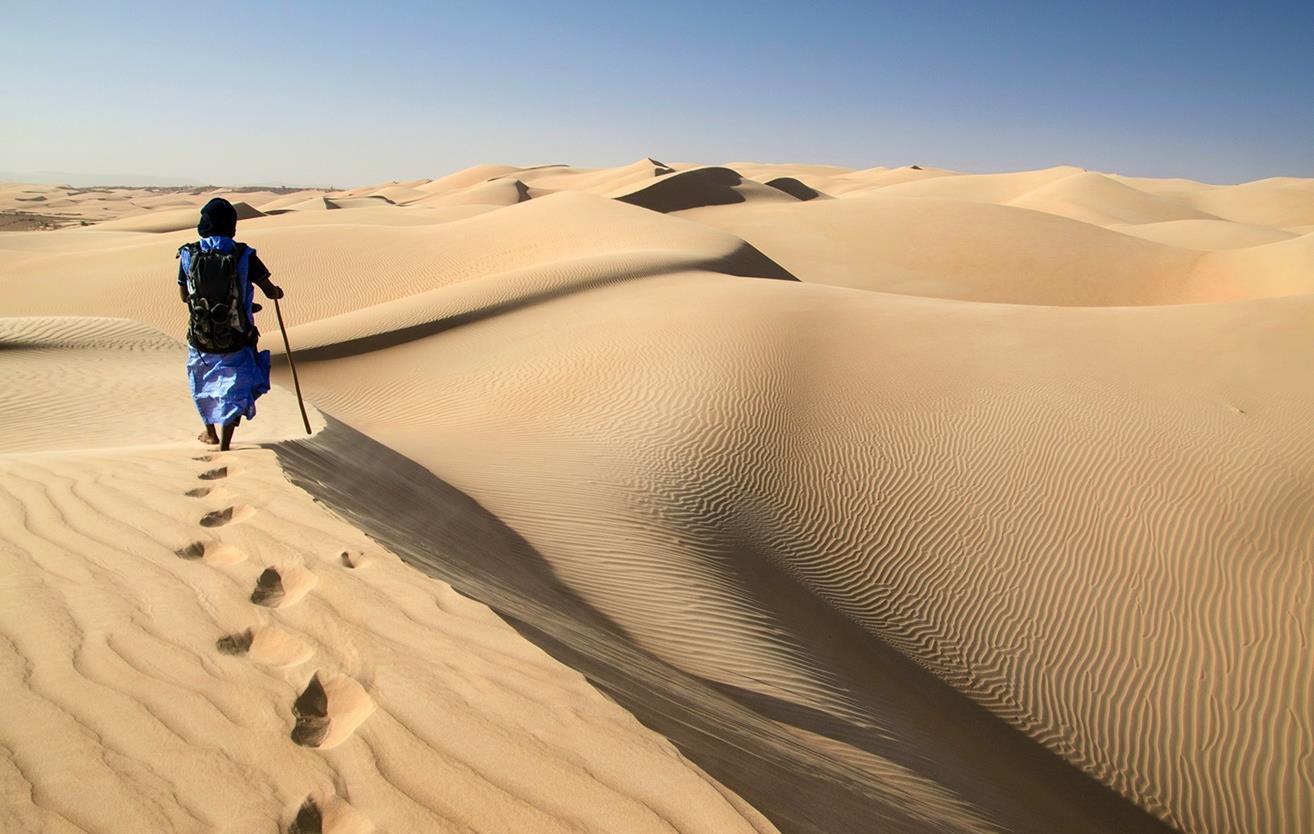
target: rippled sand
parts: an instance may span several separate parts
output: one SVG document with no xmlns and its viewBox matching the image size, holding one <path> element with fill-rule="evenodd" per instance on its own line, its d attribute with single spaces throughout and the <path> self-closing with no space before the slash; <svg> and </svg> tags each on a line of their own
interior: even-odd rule
<svg viewBox="0 0 1314 834">
<path fill-rule="evenodd" d="M 393 554 L 492 606 L 529 639 L 678 746 L 693 763 L 668 772 L 709 830 L 765 830 L 759 811 L 785 831 L 1305 831 L 1314 825 L 1314 661 L 1314 416 L 1314 181 L 1282 178 L 1234 186 L 1123 177 L 1067 168 L 982 176 L 922 168 L 848 170 L 825 166 L 664 164 L 648 158 L 616 169 L 480 167 L 438 179 L 249 200 L 238 236 L 258 248 L 282 287 L 303 387 L 329 427 L 298 443 L 294 402 L 280 389 L 246 436 L 275 450 L 235 452 L 274 479 L 280 469 L 370 540 L 401 582 L 421 583 Z M 132 210 L 84 229 L 0 234 L 0 285 L 6 319 L 0 374 L 17 393 L 0 405 L 6 461 L 67 468 L 69 478 L 107 479 L 121 453 L 66 451 L 183 442 L 194 432 L 176 343 L 183 324 L 170 259 L 208 193 Z M 251 632 L 250 657 L 300 658 L 302 643 L 335 659 L 320 684 L 341 707 L 342 751 L 391 713 L 386 688 L 354 671 L 366 655 L 262 619 Z M 648 759 L 548 744 L 531 760 L 508 740 L 516 796 L 544 788 L 518 767 L 579 767 L 610 785 L 615 802 L 656 801 L 638 787 Z M 152 433 L 77 409 L 86 391 L 148 402 Z M 331 572 L 305 556 L 280 576 L 282 600 L 314 601 Z M 573 786 L 527 802 L 557 821 L 612 806 Z M 194 560 L 164 559 L 170 570 L 250 564 L 249 595 L 262 572 L 223 542 L 202 543 Z M 318 698 L 304 660 L 279 688 L 287 721 Z M 441 652 L 414 642 L 394 647 L 399 663 L 436 664 L 433 687 L 451 687 Z M 259 525 L 261 503 L 221 484 L 239 528 Z M 490 684 L 459 695 L 469 709 L 518 681 L 489 670 Z M 111 530 L 99 539 L 140 559 L 150 548 Z M 412 754 L 365 743 L 379 772 Z M 450 702 L 418 685 L 405 701 L 419 711 Z M 508 816 L 458 817 L 475 830 L 506 830 Z M 165 467 L 159 450 L 132 452 L 133 468 Z M 117 488 L 122 500 L 153 501 L 140 480 Z M 36 603 L 12 592 L 3 606 L 15 619 Z M 336 630 L 352 619 L 346 603 L 322 616 Z M 58 477 L 24 469 L 12 490 Z M 371 794 L 370 820 L 399 803 Z M 48 768 L 57 758 L 5 743 Z M 639 817 L 601 830 L 644 830 Z M 38 193 L 4 185 L 3 201 Z M 267 550 L 295 535 L 271 529 Z M 67 618 L 70 603 L 36 609 Z M 7 669 L 33 662 L 22 648 Z"/>
</svg>

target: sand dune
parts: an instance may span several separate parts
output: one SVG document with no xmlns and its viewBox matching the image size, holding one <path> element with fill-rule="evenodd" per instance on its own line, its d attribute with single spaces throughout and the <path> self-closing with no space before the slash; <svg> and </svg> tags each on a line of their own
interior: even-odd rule
<svg viewBox="0 0 1314 834">
<path fill-rule="evenodd" d="M 783 284 L 768 305 L 765 285 L 671 278 L 650 287 L 632 313 L 633 292 L 598 291 L 573 303 L 583 321 L 614 320 L 614 330 L 566 331 L 548 310 L 520 313 L 558 324 L 506 323 L 572 351 L 548 366 L 535 359 L 549 349 L 489 326 L 443 336 L 448 345 L 419 343 L 306 372 L 328 407 L 464 488 L 529 538 L 570 585 L 653 651 L 702 676 L 842 716 L 854 693 L 832 691 L 808 654 L 790 645 L 799 632 L 773 626 L 720 564 L 743 550 L 784 563 L 787 575 L 1150 809 L 1191 830 L 1280 829 L 1308 816 L 1304 778 L 1264 771 L 1262 760 L 1309 750 L 1309 727 L 1294 718 L 1311 694 L 1300 625 L 1314 520 L 1303 501 L 1311 469 L 1285 474 L 1288 457 L 1310 460 L 1308 405 L 1294 406 L 1288 378 L 1310 362 L 1310 308 L 1257 306 L 1245 314 L 1268 323 L 1264 339 L 1237 342 L 1228 310 L 1202 305 L 1139 316 L 985 310 L 827 290 L 800 311 L 798 290 Z M 1265 376 L 1193 372 L 1202 345 L 1228 343 L 1232 369 L 1266 362 Z M 1115 710 L 1084 694 L 1096 679 L 1138 695 Z M 411 388 L 401 368 L 436 367 L 431 387 Z M 992 368 L 1001 343 L 1034 360 Z M 879 331 L 879 363 L 853 347 Z M 1265 700 L 1252 702 L 1247 680 L 1270 681 Z M 1129 529 L 1108 529 L 1107 517 L 1144 519 Z M 1052 393 L 1019 413 L 1025 391 Z M 642 311 L 656 304 L 671 317 L 654 322 Z M 638 379 L 613 370 L 637 365 L 651 369 Z M 1230 487 L 1208 499 L 1204 486 L 1221 481 Z M 803 323 L 826 315 L 826 334 Z M 514 385 L 488 374 L 512 368 Z"/>
<path fill-rule="evenodd" d="M 1201 254 L 1155 244 L 1050 214 L 960 200 L 877 195 L 781 205 L 712 207 L 684 213 L 685 218 L 723 228 L 753 243 L 804 281 L 913 295 L 1021 304 L 1065 305 L 1117 305 L 1170 304 L 1202 299 L 1190 281 L 1191 268 Z"/>
<path fill-rule="evenodd" d="M 1314 362 L 1314 185 L 1288 178 L 1231 186 L 1107 175 L 1072 167 L 979 176 L 920 166 L 860 170 L 752 163 L 704 166 L 643 160 L 613 169 L 481 166 L 445 177 L 310 195 L 335 211 L 285 211 L 272 200 L 240 227 L 283 284 L 304 387 L 319 410 L 314 438 L 298 442 L 295 403 L 279 388 L 246 437 L 274 445 L 201 462 L 179 453 L 193 429 L 177 361 L 182 312 L 172 291 L 172 252 L 189 234 L 107 227 L 0 235 L 4 313 L 0 375 L 18 395 L 2 403 L 5 539 L 23 550 L 23 587 L 57 587 L 63 597 L 5 598 L 11 672 L 42 661 L 44 699 L 88 676 L 121 694 L 103 706 L 59 703 L 104 736 L 69 748 L 100 762 L 97 743 L 134 762 L 141 745 L 110 732 L 108 713 L 152 721 L 205 750 L 216 798 L 148 804 L 164 783 L 145 770 L 104 788 L 148 828 L 181 806 L 202 822 L 240 795 L 265 822 L 509 830 L 766 830 L 809 831 L 1307 831 L 1314 822 L 1311 630 L 1314 535 L 1314 393 L 1302 382 Z M 53 534 L 60 501 L 92 504 L 68 516 L 121 556 L 91 609 L 118 617 L 117 664 L 93 652 L 71 665 L 78 633 L 42 625 L 87 615 L 71 600 L 78 570 L 111 570 L 93 547 Z M 127 393 L 159 426 L 146 449 L 131 423 L 89 420 L 78 403 Z M 23 779 L 65 779 L 26 737 L 5 739 Z M 86 807 L 26 801 L 16 820 L 85 819 Z M 228 723 L 180 717 L 202 682 Z M 131 617 L 181 587 L 156 632 Z M 398 557 L 497 609 L 519 635 L 485 609 L 400 563 Z M 247 766 L 270 776 L 256 800 L 230 775 Z M 20 714 L 51 715 L 13 673 Z M 161 632 L 171 635 L 162 659 L 142 660 Z M 39 550 L 29 537 L 52 537 L 69 551 Z"/>
<path fill-rule="evenodd" d="M 1010 201 L 1010 205 L 1041 210 L 1098 225 L 1108 225 L 1112 223 L 1157 223 L 1179 220 L 1208 220 L 1214 217 L 1196 209 L 1184 200 L 1146 193 L 1099 173 L 1083 172 L 1049 182 Z"/>
<path fill-rule="evenodd" d="M 1110 224 L 1107 228 L 1154 242 L 1186 249 L 1208 250 L 1246 248 L 1286 240 L 1299 236 L 1298 232 L 1277 228 L 1206 219 L 1168 221 L 1137 224 Z"/>
<path fill-rule="evenodd" d="M 674 169 L 662 162 L 649 158 L 644 158 L 628 165 L 615 168 L 593 169 L 577 169 L 564 166 L 547 166 L 539 168 L 522 170 L 518 177 L 533 186 L 551 190 L 570 190 L 600 193 L 612 192 L 627 186 L 638 185 L 657 177 L 672 173 Z"/>
<path fill-rule="evenodd" d="M 508 206 L 530 199 L 532 192 L 523 180 L 511 178 L 499 178 L 469 186 L 458 190 L 446 191 L 428 195 L 418 199 L 408 205 L 439 206 L 476 205 Z"/>
<path fill-rule="evenodd" d="M 909 196 L 947 198 L 974 202 L 1007 203 L 1043 186 L 1081 173 L 1085 170 L 1067 165 L 1040 170 L 1002 174 L 920 176 L 903 182 L 884 183 L 885 172 L 876 172 L 869 178 L 882 185 L 887 193 Z M 855 174 L 852 179 L 858 179 L 859 175 Z"/>
<path fill-rule="evenodd" d="M 1194 204 L 1216 216 L 1239 223 L 1285 227 L 1300 226 L 1314 223 L 1314 189 L 1310 189 L 1306 180 L 1296 184 L 1281 182 L 1274 187 L 1262 187 L 1263 183 L 1246 184 L 1230 188 L 1212 189 L 1193 195 Z"/>
<path fill-rule="evenodd" d="M 889 186 L 884 191 L 908 196 L 939 197 L 1031 207 L 1105 225 L 1111 222 L 1147 223 L 1174 220 L 1219 218 L 1237 223 L 1280 228 L 1314 223 L 1314 191 L 1307 180 L 1280 178 L 1230 186 L 1215 186 L 1184 180 L 1161 180 L 1110 176 L 1068 167 L 1010 174 L 942 176 Z"/>
<path fill-rule="evenodd" d="M 767 821 L 570 671 L 527 643 L 486 608 L 417 573 L 288 484 L 272 453 L 252 446 L 209 456 L 172 439 L 194 429 L 194 415 L 178 415 L 162 386 L 177 383 L 178 344 L 133 322 L 77 319 L 5 319 L 0 374 L 10 390 L 31 371 L 35 354 L 62 352 L 64 375 L 38 380 L 47 399 L 26 409 L 50 416 L 58 404 L 104 391 L 136 403 L 135 420 L 150 423 L 155 433 L 107 436 L 93 419 L 39 430 L 14 418 L 25 409 L 7 400 L 0 463 L 0 545 L 8 564 L 0 615 L 5 651 L 0 680 L 8 707 L 0 727 L 7 754 L 0 772 L 10 800 L 0 815 L 5 830 L 104 830 L 109 818 L 115 830 L 292 830 L 318 813 L 322 830 L 775 831 Z M 299 434 L 298 419 L 271 404 L 289 396 L 277 390 L 247 441 Z M 125 389 L 128 375 L 157 390 Z M 106 378 L 104 369 L 121 367 L 122 378 Z M 91 353 L 118 353 L 111 363 Z"/>
<path fill-rule="evenodd" d="M 296 199 L 282 200 L 275 201 L 262 207 L 262 211 L 268 214 L 275 214 L 294 211 L 322 211 L 338 209 L 340 207 L 337 202 L 321 195 L 316 195 L 311 197 L 300 197 Z"/>
<path fill-rule="evenodd" d="M 867 197 L 781 206 L 712 207 L 680 213 L 688 219 L 720 227 L 753 244 L 804 281 L 903 294 L 1007 303 L 1073 306 L 1131 306 L 1214 302 L 1314 292 L 1314 273 L 1308 269 L 1310 239 L 1267 227 L 1234 226 L 1216 221 L 1178 221 L 1193 224 L 1165 229 L 1159 223 L 1111 229 L 1049 213 L 955 200 L 897 197 L 881 192 Z M 1227 248 L 1231 252 L 1203 252 Z"/>
<path fill-rule="evenodd" d="M 281 257 L 269 263 L 290 286 L 316 286 L 315 292 L 301 292 L 284 306 L 303 322 L 359 311 L 441 287 L 536 269 L 516 291 L 532 291 L 536 275 L 553 282 L 575 262 L 603 255 L 635 259 L 636 268 L 656 272 L 725 261 L 730 272 L 784 277 L 788 274 L 738 238 L 715 229 L 587 194 L 564 193 L 462 220 L 397 226 L 292 225 L 271 217 L 268 230 L 258 231 L 257 221 L 243 227 L 244 239 L 262 251 L 277 250 Z M 190 237 L 181 233 L 103 252 L 79 251 L 19 261 L 8 272 L 8 312 L 79 315 L 110 309 L 173 333 L 184 332 L 184 310 L 175 297 L 157 291 L 177 247 Z M 52 270 L 60 272 L 65 291 L 55 298 L 43 291 L 33 278 Z M 332 281 L 323 276 L 346 274 L 371 277 L 363 281 Z M 591 282 L 608 276 L 584 269 L 578 279 Z M 113 284 L 102 280 L 107 271 L 120 277 Z"/>
<path fill-rule="evenodd" d="M 143 440 L 140 420 L 114 417 L 101 411 L 102 403 L 140 402 L 158 404 L 154 413 L 162 422 L 152 430 L 151 441 L 178 443 L 192 442 L 201 426 L 188 398 L 178 398 L 178 385 L 183 382 L 178 342 L 139 322 L 125 319 L 83 318 L 70 320 L 39 318 L 0 318 L 0 380 L 8 394 L 0 401 L 0 422 L 5 429 L 0 440 L 0 453 L 96 448 L 137 445 Z M 254 443 L 287 436 L 286 428 L 299 424 L 296 403 L 280 390 L 261 401 L 262 419 L 246 436 Z"/>
<path fill-rule="evenodd" d="M 97 224 L 97 230 L 114 230 L 156 233 L 183 231 L 191 231 L 196 228 L 198 209 L 194 206 L 153 211 L 120 219 L 107 221 Z M 234 201 L 233 205 L 236 210 L 239 221 L 264 216 L 262 212 L 243 201 Z"/>
<path fill-rule="evenodd" d="M 805 183 L 793 177 L 779 177 L 768 181 L 765 184 L 803 201 L 811 200 L 820 197 L 829 197 L 809 186 Z"/>
<path fill-rule="evenodd" d="M 785 192 L 745 178 L 732 169 L 720 167 L 706 167 L 664 174 L 651 182 L 645 182 L 637 189 L 626 187 L 610 195 L 622 202 L 665 213 L 709 206 L 751 202 L 755 203 L 792 202 L 799 198 Z"/>
<path fill-rule="evenodd" d="M 357 197 L 336 197 L 332 199 L 326 199 L 327 207 L 333 209 L 366 208 L 384 205 L 395 205 L 394 201 L 381 194 L 371 194 Z"/>
<path fill-rule="evenodd" d="M 266 190 L 258 188 L 229 189 L 205 187 L 136 189 L 132 188 L 77 188 L 55 185 L 0 184 L 0 215 L 16 212 L 41 212 L 50 218 L 52 227 L 81 226 L 135 217 L 148 225 L 140 230 L 131 224 L 119 228 L 143 231 L 170 231 L 195 226 L 195 218 L 185 225 L 171 225 L 185 222 L 184 211 L 169 215 L 168 209 L 190 209 L 192 214 L 213 196 L 226 196 L 235 204 L 246 204 L 246 216 L 258 216 L 250 207 L 305 202 L 312 192 L 286 189 Z M 146 214 L 156 215 L 148 220 Z"/>
<path fill-rule="evenodd" d="M 417 190 L 432 194 L 462 189 L 510 174 L 517 174 L 527 169 L 506 165 L 479 165 L 438 178 L 417 186 Z"/>
</svg>

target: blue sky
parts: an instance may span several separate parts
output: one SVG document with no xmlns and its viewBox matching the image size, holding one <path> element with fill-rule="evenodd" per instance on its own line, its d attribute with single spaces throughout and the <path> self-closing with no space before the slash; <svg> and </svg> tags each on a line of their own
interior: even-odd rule
<svg viewBox="0 0 1314 834">
<path fill-rule="evenodd" d="M 193 177 L 215 183 L 278 181 L 348 185 L 443 174 L 475 163 L 614 165 L 649 155 L 667 161 L 726 162 L 740 160 L 826 163 L 859 167 L 916 163 L 973 171 L 999 171 L 1069 164 L 1118 173 L 1234 182 L 1276 175 L 1314 176 L 1314 3 L 1118 2 L 814 2 L 522 3 L 229 3 L 209 7 L 159 3 L 6 3 L 0 9 L 7 43 L 0 53 L 0 171 L 104 172 Z"/>
</svg>

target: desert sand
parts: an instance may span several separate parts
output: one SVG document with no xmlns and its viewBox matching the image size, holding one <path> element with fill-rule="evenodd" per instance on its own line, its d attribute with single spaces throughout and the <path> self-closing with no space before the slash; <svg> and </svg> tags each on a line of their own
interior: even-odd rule
<svg viewBox="0 0 1314 834">
<path fill-rule="evenodd" d="M 748 162 L 704 166 L 642 159 L 625 167 L 491 166 L 337 192 L 174 192 L 0 184 L 0 212 L 42 212 L 80 220 L 60 229 L 0 233 L 0 546 L 12 567 L 0 603 L 10 706 L 2 719 L 4 830 L 1305 832 L 1314 828 L 1314 180 L 1272 179 L 1226 187 L 1065 167 L 985 176 L 910 165 L 862 170 Z M 208 452 L 195 439 L 184 374 L 173 252 L 193 237 L 196 208 L 216 193 L 242 204 L 238 237 L 256 247 L 288 295 L 283 303 L 315 434 L 305 438 L 286 370 L 228 454 Z M 263 345 L 281 354 L 271 319 Z"/>
</svg>

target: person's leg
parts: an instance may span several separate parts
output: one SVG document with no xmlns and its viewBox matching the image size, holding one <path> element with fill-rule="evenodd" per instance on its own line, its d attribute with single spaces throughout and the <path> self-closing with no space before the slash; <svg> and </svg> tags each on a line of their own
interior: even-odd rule
<svg viewBox="0 0 1314 834">
<path fill-rule="evenodd" d="M 240 423 L 240 416 L 231 422 L 227 423 L 222 426 L 222 432 L 220 441 L 220 451 L 229 451 L 231 439 L 236 428 Z"/>
<path fill-rule="evenodd" d="M 204 426 L 204 431 L 198 435 L 198 440 L 203 443 L 209 445 L 216 445 L 220 443 L 220 439 L 213 425 L 206 423 Z"/>
</svg>

